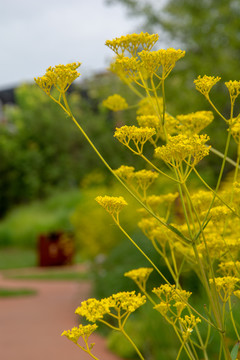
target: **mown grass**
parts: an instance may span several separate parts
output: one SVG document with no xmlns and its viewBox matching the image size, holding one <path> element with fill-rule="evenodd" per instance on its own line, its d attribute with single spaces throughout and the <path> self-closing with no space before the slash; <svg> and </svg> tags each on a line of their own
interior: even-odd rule
<svg viewBox="0 0 240 360">
<path fill-rule="evenodd" d="M 11 247 L 6 247 L 8 248 L 0 248 L 0 270 L 11 269 L 16 269 L 29 267 L 33 267 L 37 265 L 37 253 L 36 251 L 32 249 L 28 249 Z"/>
<path fill-rule="evenodd" d="M 14 289 L 4 288 L 0 288 L 0 298 L 13 297 L 24 296 L 35 295 L 37 292 L 35 290 L 27 289 L 21 288 L 23 289 Z"/>
<path fill-rule="evenodd" d="M 64 271 L 57 271 L 49 270 L 43 273 L 20 274 L 15 273 L 9 274 L 6 275 L 7 278 L 17 279 L 26 280 L 46 280 L 53 281 L 51 280 L 58 281 L 75 281 L 86 280 L 90 278 L 90 276 L 86 273 L 79 272 L 75 271 L 74 272 Z"/>
</svg>

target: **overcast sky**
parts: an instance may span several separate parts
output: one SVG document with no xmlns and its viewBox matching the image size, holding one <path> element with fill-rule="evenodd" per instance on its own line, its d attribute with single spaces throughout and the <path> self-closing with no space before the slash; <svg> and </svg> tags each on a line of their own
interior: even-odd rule
<svg viewBox="0 0 240 360">
<path fill-rule="evenodd" d="M 92 72 L 96 72 L 105 68 L 113 53 L 104 44 L 106 40 L 133 32 L 137 27 L 137 21 L 126 17 L 126 10 L 118 5 L 106 7 L 104 0 L 7 0 L 0 3 L 0 29 L 1 39 L 0 44 L 1 48 L 0 55 L 0 89 L 6 89 L 25 81 L 31 81 L 34 77 L 43 75 L 47 67 L 77 61 L 82 63 L 80 72 L 84 78 Z"/>
</svg>

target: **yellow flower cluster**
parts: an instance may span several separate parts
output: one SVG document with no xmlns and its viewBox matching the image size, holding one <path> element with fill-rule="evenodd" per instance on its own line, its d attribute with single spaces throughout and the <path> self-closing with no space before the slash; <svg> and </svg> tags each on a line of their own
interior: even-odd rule
<svg viewBox="0 0 240 360">
<path fill-rule="evenodd" d="M 48 95 L 50 95 L 51 90 L 53 86 L 61 93 L 65 93 L 74 80 L 79 77 L 80 73 L 77 72 L 77 69 L 80 65 L 80 63 L 69 63 L 71 64 L 63 65 L 57 65 L 54 67 L 49 67 L 46 71 L 45 75 L 41 77 L 35 78 L 34 79 L 38 86 Z"/>
<path fill-rule="evenodd" d="M 158 303 L 154 308 L 155 309 L 161 313 L 164 317 L 168 317 L 171 321 L 174 321 L 174 319 L 179 318 L 186 305 L 187 302 L 192 293 L 184 290 L 178 289 L 176 289 L 175 285 L 164 284 L 159 287 L 152 290 L 157 296 L 161 301 L 159 305 Z M 175 308 L 177 312 L 175 314 L 174 309 Z"/>
<path fill-rule="evenodd" d="M 109 109 L 113 111 L 118 111 L 123 110 L 128 108 L 128 105 L 126 101 L 121 95 L 115 94 L 111 96 L 104 100 L 102 104 Z"/>
<path fill-rule="evenodd" d="M 212 111 L 198 111 L 196 112 L 184 115 L 179 115 L 176 117 L 179 122 L 178 127 L 179 132 L 183 134 L 188 135 L 197 134 L 212 122 L 214 118 Z"/>
<path fill-rule="evenodd" d="M 153 128 L 156 130 L 156 134 L 155 138 L 152 142 L 156 145 L 159 139 L 160 138 L 164 140 L 165 140 L 165 136 L 163 128 L 161 118 L 155 115 L 140 115 L 136 118 L 139 125 L 139 126 L 144 127 L 148 127 Z M 178 123 L 176 119 L 172 116 L 166 113 L 165 114 L 165 127 L 167 134 L 171 135 L 177 132 L 177 127 Z M 150 141 L 152 140 L 151 138 Z"/>
<path fill-rule="evenodd" d="M 78 340 L 80 337 L 87 338 L 97 329 L 97 325 L 96 324 L 90 325 L 85 325 L 80 324 L 79 327 L 74 327 L 70 330 L 62 331 L 64 332 L 60 335 L 63 336 L 65 336 L 70 340 L 77 344 Z"/>
<path fill-rule="evenodd" d="M 221 78 L 219 77 L 210 76 L 204 75 L 203 77 L 199 75 L 197 79 L 195 80 L 194 81 L 196 88 L 196 89 L 206 97 L 209 97 L 209 93 L 212 88 Z"/>
<path fill-rule="evenodd" d="M 132 189 L 138 192 L 139 188 L 143 193 L 143 197 L 145 198 L 146 196 L 146 192 L 147 190 L 158 177 L 159 175 L 158 173 L 150 170 L 145 170 L 145 169 L 134 172 L 135 168 L 130 166 L 126 166 L 122 165 L 121 167 L 115 170 L 114 169 L 114 173 L 127 183 Z M 138 195 L 141 196 L 140 192 Z"/>
<path fill-rule="evenodd" d="M 152 183 L 158 178 L 159 174 L 156 172 L 149 170 L 144 170 L 141 170 L 134 173 L 134 180 L 135 178 L 137 182 L 137 186 L 141 188 L 143 191 L 147 190 Z"/>
<path fill-rule="evenodd" d="M 233 125 L 231 127 L 231 132 L 234 139 L 237 144 L 240 145 L 240 117 L 237 117 L 234 121 Z"/>
<path fill-rule="evenodd" d="M 116 294 L 113 294 L 111 297 L 114 302 L 114 308 L 117 309 L 124 310 L 130 313 L 134 312 L 138 308 L 146 303 L 146 298 L 143 294 L 142 296 L 139 292 L 136 296 L 135 291 L 131 291 L 133 292 L 120 292 Z"/>
<path fill-rule="evenodd" d="M 82 302 L 80 306 L 76 309 L 75 313 L 86 318 L 89 321 L 94 323 L 99 320 L 103 319 L 104 315 L 108 314 L 111 315 L 116 315 L 111 313 L 112 309 L 119 313 L 119 310 L 124 310 L 124 312 L 131 313 L 141 306 L 146 303 L 146 297 L 141 295 L 139 292 L 136 296 L 135 291 L 130 292 L 120 292 L 116 294 L 111 295 L 110 297 L 99 300 L 92 298 Z"/>
<path fill-rule="evenodd" d="M 167 244 L 167 243 L 171 243 L 171 245 L 176 243 L 176 237 L 172 231 L 160 225 L 159 224 L 159 223 L 155 218 L 151 217 L 145 217 L 140 220 L 138 224 L 139 227 L 150 241 L 151 241 L 154 247 L 156 247 L 156 244 L 161 247 L 163 252 L 165 252 L 165 248 Z M 165 222 L 165 218 L 158 217 L 164 222 Z"/>
<path fill-rule="evenodd" d="M 217 291 L 222 301 L 224 302 L 228 301 L 229 298 L 232 294 L 234 290 L 235 286 L 239 280 L 238 278 L 230 276 L 226 276 L 224 277 L 219 277 L 215 278 L 215 282 Z M 210 284 L 213 284 L 213 279 L 210 279 Z"/>
<path fill-rule="evenodd" d="M 231 80 L 227 82 L 225 82 L 225 84 L 228 89 L 232 103 L 233 101 L 233 104 L 240 93 L 240 81 L 235 81 L 237 80 L 231 81 Z"/>
<path fill-rule="evenodd" d="M 231 210 L 225 206 L 223 206 L 219 205 L 221 206 L 216 206 L 211 209 L 210 212 L 210 216 L 212 221 L 217 225 L 218 225 L 224 221 L 229 214 L 231 214 Z M 204 214 L 205 216 L 205 213 Z"/>
<path fill-rule="evenodd" d="M 118 215 L 123 208 L 124 206 L 128 205 L 127 203 L 122 196 L 118 197 L 108 196 L 97 196 L 95 200 L 108 212 L 113 216 L 118 216 Z"/>
<path fill-rule="evenodd" d="M 206 135 L 200 135 L 194 134 L 191 138 L 186 135 L 180 134 L 176 136 L 170 136 L 168 144 L 164 146 L 159 147 L 155 149 L 155 157 L 159 158 L 173 166 L 179 167 L 184 160 L 188 157 L 188 164 L 194 166 L 204 157 L 209 154 L 210 147 L 206 147 L 205 144 L 210 138 Z"/>
<path fill-rule="evenodd" d="M 222 275 L 223 274 L 227 276 L 239 277 L 240 273 L 240 262 L 238 261 L 227 261 L 225 262 L 221 262 L 218 267 L 219 267 L 219 273 L 220 271 Z"/>
<path fill-rule="evenodd" d="M 155 115 L 140 115 L 139 117 L 138 115 L 136 119 L 140 127 L 145 127 L 156 128 L 154 129 L 161 127 L 161 121 L 159 117 Z"/>
<path fill-rule="evenodd" d="M 95 322 L 103 318 L 105 314 L 106 314 L 110 313 L 110 309 L 114 304 L 114 302 L 110 299 L 106 299 L 98 300 L 94 298 L 91 298 L 87 300 L 82 302 L 80 306 L 75 310 L 75 313 L 86 318 L 87 320 L 91 322 Z"/>
<path fill-rule="evenodd" d="M 150 97 L 146 97 L 142 99 L 139 101 L 138 106 L 137 114 L 140 115 L 148 115 L 146 116 L 152 115 L 156 116 L 156 109 L 159 108 L 160 108 L 161 113 L 163 109 L 163 98 L 161 97 L 156 97 L 158 98 L 153 97 L 149 98 Z"/>
<path fill-rule="evenodd" d="M 183 328 L 183 333 L 182 333 L 184 341 L 188 341 L 187 340 L 191 334 L 194 328 L 202 320 L 198 317 L 196 318 L 195 316 L 191 314 L 190 316 L 186 315 L 184 316 L 186 317 L 182 318 L 179 319 Z"/>
<path fill-rule="evenodd" d="M 114 173 L 118 176 L 123 180 L 127 182 L 128 183 L 133 177 L 133 176 L 135 169 L 133 166 L 127 166 L 123 165 L 118 168 L 119 169 L 114 170 Z"/>
<path fill-rule="evenodd" d="M 142 63 L 143 66 L 150 75 L 155 74 L 157 73 L 160 67 L 161 67 L 162 71 L 161 78 L 164 79 L 168 76 L 174 67 L 177 61 L 185 55 L 185 51 L 183 51 L 179 49 L 178 50 L 171 48 L 170 48 L 166 50 L 162 49 L 155 51 L 151 51 L 151 52 L 144 50 L 139 53 Z"/>
<path fill-rule="evenodd" d="M 161 204 L 169 205 L 170 204 L 174 202 L 179 195 L 179 193 L 177 192 L 175 193 L 171 193 L 160 195 L 152 195 L 147 197 L 147 201 L 148 205 L 152 208 L 156 208 L 157 207 Z"/>
<path fill-rule="evenodd" d="M 116 128 L 116 130 L 114 136 L 115 137 L 123 144 L 129 148 L 135 153 L 140 154 L 142 154 L 144 145 L 152 136 L 156 134 L 156 130 L 152 128 L 131 126 L 127 126 L 125 125 L 120 128 Z M 132 149 L 132 147 L 130 147 L 130 142 L 132 141 L 136 149 Z"/>
<path fill-rule="evenodd" d="M 142 268 L 134 269 L 125 273 L 124 276 L 131 278 L 139 287 L 145 290 L 146 287 L 146 283 L 150 275 L 153 270 L 153 268 L 152 268 L 140 267 Z"/>
<path fill-rule="evenodd" d="M 153 34 L 151 35 L 146 32 L 146 33 L 141 32 L 140 34 L 127 34 L 129 35 L 119 37 L 112 40 L 107 40 L 105 44 L 118 55 L 123 55 L 126 51 L 130 53 L 132 56 L 136 56 L 139 49 L 139 48 L 143 48 L 145 50 L 151 50 L 154 45 L 158 40 L 159 37 L 158 34 Z"/>
<path fill-rule="evenodd" d="M 199 190 L 192 194 L 191 195 L 192 202 L 198 213 L 203 213 L 208 209 L 211 202 L 212 196 L 210 191 L 203 190 Z"/>
<path fill-rule="evenodd" d="M 116 58 L 115 66 L 124 76 L 128 77 L 133 80 L 137 80 L 139 77 L 139 73 L 137 72 L 141 69 L 141 65 L 139 60 L 135 57 L 130 57 L 132 58 L 126 57 L 121 57 L 117 59 Z"/>
</svg>

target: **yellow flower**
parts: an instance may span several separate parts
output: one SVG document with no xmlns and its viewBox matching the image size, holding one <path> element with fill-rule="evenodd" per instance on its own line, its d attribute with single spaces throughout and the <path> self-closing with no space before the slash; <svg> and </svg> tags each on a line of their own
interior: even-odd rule
<svg viewBox="0 0 240 360">
<path fill-rule="evenodd" d="M 158 97 L 157 99 L 154 97 L 148 98 L 150 97 L 146 97 L 146 98 L 141 99 L 138 105 L 138 107 L 137 114 L 140 115 L 148 115 L 146 116 L 152 115 L 156 116 L 157 110 L 159 106 L 161 112 L 162 114 L 163 109 L 163 99 L 162 97 Z"/>
<path fill-rule="evenodd" d="M 207 210 L 211 202 L 212 196 L 211 192 L 209 191 L 204 190 L 200 190 L 190 195 L 194 206 L 197 210 L 199 213 L 203 213 L 206 209 Z"/>
<path fill-rule="evenodd" d="M 197 318 L 193 315 L 191 314 L 190 316 L 186 315 L 185 316 L 184 318 L 179 318 L 180 321 L 183 328 L 183 332 L 182 333 L 184 341 L 187 341 L 193 331 L 194 327 L 200 322 L 201 322 L 201 319 L 197 317 Z"/>
<path fill-rule="evenodd" d="M 168 76 L 174 67 L 176 62 L 185 55 L 185 51 L 180 50 L 176 50 L 172 48 L 170 48 L 166 50 L 162 49 L 157 51 L 151 51 L 151 52 L 143 50 L 143 51 L 139 53 L 140 59 L 141 57 L 143 67 L 147 70 L 148 73 L 152 74 L 157 73 L 158 70 L 161 66 L 162 72 L 161 76 L 163 80 L 164 79 Z"/>
<path fill-rule="evenodd" d="M 225 82 L 225 84 L 228 89 L 232 103 L 233 101 L 233 104 L 240 93 L 240 81 L 235 81 L 237 80 L 231 81 L 231 80 L 227 82 Z"/>
<path fill-rule="evenodd" d="M 135 168 L 131 166 L 125 166 L 123 165 L 118 168 L 119 169 L 114 170 L 114 173 L 118 176 L 123 180 L 127 182 L 129 182 L 133 177 L 134 172 Z"/>
<path fill-rule="evenodd" d="M 129 107 L 126 101 L 121 95 L 115 94 L 111 96 L 110 96 L 106 99 L 103 102 L 103 106 L 104 106 L 113 111 L 118 111 L 123 110 Z"/>
<path fill-rule="evenodd" d="M 164 316 L 171 320 L 173 322 L 175 318 L 179 318 L 182 312 L 186 306 L 186 302 L 187 302 L 192 293 L 184 290 L 178 289 L 176 289 L 175 285 L 164 284 L 159 287 L 152 290 L 157 296 L 161 301 L 155 308 L 157 310 Z M 177 312 L 175 314 L 174 309 L 175 308 Z M 169 315 L 168 313 L 169 310 Z"/>
<path fill-rule="evenodd" d="M 177 192 L 175 193 L 171 193 L 160 195 L 152 195 L 147 197 L 147 202 L 150 207 L 155 208 L 159 206 L 160 204 L 164 204 L 168 205 L 174 202 L 179 195 L 179 193 Z"/>
<path fill-rule="evenodd" d="M 158 178 L 159 174 L 153 171 L 143 169 L 145 170 L 141 170 L 134 173 L 134 175 L 133 175 L 137 182 L 137 186 L 141 188 L 144 191 L 146 191 L 151 184 Z"/>
<path fill-rule="evenodd" d="M 165 317 L 166 317 L 169 309 L 169 305 L 164 302 L 160 302 L 160 303 L 154 306 L 153 308 L 159 312 L 160 312 L 161 315 Z"/>
<path fill-rule="evenodd" d="M 131 292 L 121 292 L 111 295 L 110 297 L 99 300 L 92 298 L 82 302 L 80 306 L 76 309 L 75 313 L 81 316 L 84 316 L 88 321 L 93 322 L 103 319 L 104 315 L 108 314 L 116 318 L 116 314 L 110 312 L 114 310 L 119 315 L 121 310 L 124 310 L 125 314 L 134 312 L 138 308 L 143 305 L 146 301 L 146 297 L 141 295 L 140 293 L 136 295 L 134 290 Z"/>
<path fill-rule="evenodd" d="M 180 166 L 181 162 L 185 160 L 186 158 L 190 158 L 189 163 L 193 166 L 197 164 L 201 159 L 209 154 L 210 147 L 206 147 L 205 144 L 210 138 L 206 135 L 198 135 L 194 134 L 193 136 L 189 137 L 185 135 L 180 134 L 176 136 L 169 136 L 169 141 L 167 145 L 159 147 L 155 149 L 155 157 L 159 158 L 173 166 Z"/>
<path fill-rule="evenodd" d="M 231 127 L 231 132 L 234 139 L 237 144 L 240 145 L 240 117 L 236 117 L 238 118 L 233 119 L 233 125 Z"/>
<path fill-rule="evenodd" d="M 140 115 L 142 116 L 137 116 L 137 121 L 140 127 L 145 127 L 156 128 L 161 127 L 161 122 L 159 117 L 155 115 Z"/>
<path fill-rule="evenodd" d="M 46 70 L 46 74 L 42 77 L 34 78 L 35 81 L 42 90 L 48 95 L 49 95 L 53 85 L 60 93 L 65 93 L 76 78 L 81 74 L 77 72 L 77 68 L 81 65 L 78 61 L 77 63 L 72 63 L 65 65 L 57 65 L 54 67 L 50 67 Z"/>
<path fill-rule="evenodd" d="M 95 200 L 108 212 L 113 216 L 117 216 L 118 218 L 118 215 L 123 208 L 124 206 L 128 205 L 127 203 L 122 196 L 118 197 L 106 196 L 97 196 Z"/>
<path fill-rule="evenodd" d="M 156 131 L 156 135 L 153 141 L 155 145 L 159 139 L 160 138 L 164 140 L 165 140 L 165 136 L 162 124 L 160 117 L 159 117 L 155 115 L 140 115 L 136 118 L 139 125 L 139 126 L 143 127 L 147 127 L 154 128 Z M 178 124 L 177 120 L 173 117 L 166 113 L 165 114 L 165 127 L 167 134 L 172 134 L 176 133 L 177 124 Z"/>
<path fill-rule="evenodd" d="M 222 301 L 224 302 L 228 301 L 229 298 L 233 292 L 236 284 L 239 280 L 238 278 L 230 276 L 227 276 L 223 277 L 216 277 L 215 280 L 216 288 L 219 295 Z M 213 279 L 210 279 L 210 284 L 213 284 Z"/>
<path fill-rule="evenodd" d="M 184 115 L 179 115 L 176 117 L 179 122 L 178 126 L 178 130 L 183 134 L 187 135 L 198 134 L 198 133 L 212 122 L 214 118 L 213 113 L 210 111 L 198 111 L 196 112 Z"/>
<path fill-rule="evenodd" d="M 135 153 L 140 154 L 142 154 L 144 144 L 154 135 L 156 134 L 156 133 L 155 129 L 151 128 L 144 127 L 128 126 L 125 125 L 120 128 L 116 128 L 116 130 L 114 136 L 115 137 L 123 144 L 129 148 Z M 136 149 L 132 149 L 130 142 L 132 141 Z"/>
<path fill-rule="evenodd" d="M 199 75 L 198 77 L 194 82 L 197 90 L 202 93 L 205 97 L 209 97 L 209 93 L 212 88 L 221 78 L 219 77 L 210 76 L 204 75 L 203 77 Z"/>
<path fill-rule="evenodd" d="M 131 278 L 136 284 L 145 290 L 146 286 L 146 283 L 150 275 L 153 270 L 153 268 L 152 268 L 140 267 L 142 268 L 134 269 L 125 273 L 124 272 L 124 276 Z"/>
<path fill-rule="evenodd" d="M 218 265 L 219 269 L 218 271 L 222 273 L 223 275 L 230 276 L 239 277 L 240 271 L 240 262 L 238 261 L 225 261 L 227 262 L 222 262 Z"/>
<path fill-rule="evenodd" d="M 38 86 L 48 95 L 50 95 L 51 90 L 53 85 L 53 81 L 52 80 L 50 77 L 44 75 L 44 76 L 36 78 L 34 78 L 35 81 Z"/>
<path fill-rule="evenodd" d="M 146 300 L 146 298 L 143 294 L 143 297 L 139 292 L 136 296 L 135 291 L 131 291 L 133 292 L 120 292 L 116 294 L 113 294 L 110 298 L 113 300 L 115 309 L 119 309 L 124 310 L 130 313 L 134 312 L 136 309 L 145 304 Z"/>
<path fill-rule="evenodd" d="M 117 59 L 116 60 L 116 65 L 115 65 L 119 72 L 121 71 L 122 74 L 126 77 L 131 79 L 132 80 L 137 80 L 139 77 L 139 72 L 141 68 L 141 65 L 139 60 L 135 57 L 130 57 L 132 58 L 126 57 L 121 57 Z"/>
<path fill-rule="evenodd" d="M 119 37 L 112 40 L 107 40 L 105 44 L 118 55 L 123 55 L 127 50 L 132 56 L 136 56 L 137 52 L 138 51 L 140 47 L 144 49 L 149 51 L 154 45 L 157 41 L 159 37 L 158 34 L 154 34 L 150 35 L 151 34 L 141 32 L 140 34 L 127 34 L 129 35 Z"/>
<path fill-rule="evenodd" d="M 95 322 L 103 318 L 105 314 L 111 313 L 110 312 L 110 307 L 113 306 L 114 302 L 112 302 L 108 299 L 106 299 L 98 300 L 94 298 L 91 298 L 87 300 L 82 302 L 80 306 L 75 310 L 75 313 L 86 318 L 87 320 L 91 322 Z"/>
<path fill-rule="evenodd" d="M 65 336 L 70 340 L 77 344 L 79 338 L 82 337 L 87 337 L 87 338 L 97 329 L 97 325 L 96 324 L 90 325 L 85 325 L 80 324 L 79 327 L 74 327 L 70 330 L 63 331 L 63 332 L 61 335 L 61 336 Z"/>
<path fill-rule="evenodd" d="M 154 288 L 152 291 L 158 296 L 160 300 L 164 301 L 167 303 L 171 302 L 172 300 L 179 301 L 188 301 L 188 300 L 192 293 L 184 290 L 178 289 L 176 289 L 175 285 L 164 284 L 157 288 Z"/>
</svg>

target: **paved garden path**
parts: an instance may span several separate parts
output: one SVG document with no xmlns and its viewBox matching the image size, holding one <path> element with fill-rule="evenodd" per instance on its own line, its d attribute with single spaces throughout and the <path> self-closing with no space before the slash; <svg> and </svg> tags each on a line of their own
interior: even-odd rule
<svg viewBox="0 0 240 360">
<path fill-rule="evenodd" d="M 0 272 L 0 287 L 9 288 L 23 288 L 36 289 L 37 295 L 6 298 L 0 298 L 0 360 L 88 360 L 92 359 L 89 355 L 85 353 L 65 337 L 60 336 L 63 330 L 67 330 L 77 325 L 78 316 L 74 314 L 75 309 L 81 302 L 89 297 L 91 285 L 88 281 L 64 281 L 20 280 L 6 279 Z M 92 334 L 89 341 L 95 343 L 93 353 L 101 360 L 120 360 L 119 358 L 108 351 L 104 339 L 98 335 Z"/>
</svg>

